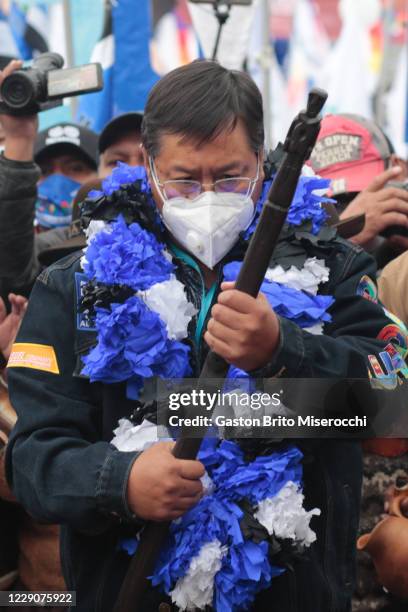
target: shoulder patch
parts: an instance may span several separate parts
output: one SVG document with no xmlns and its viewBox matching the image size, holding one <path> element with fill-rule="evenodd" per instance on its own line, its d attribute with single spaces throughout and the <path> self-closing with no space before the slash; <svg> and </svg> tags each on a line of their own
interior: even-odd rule
<svg viewBox="0 0 408 612">
<path fill-rule="evenodd" d="M 378 298 L 378 292 L 377 287 L 374 281 L 367 275 L 363 275 L 360 280 L 358 284 L 356 294 L 377 304 Z"/>
<path fill-rule="evenodd" d="M 34 369 L 51 373 L 60 374 L 59 369 L 54 348 L 52 346 L 46 345 L 26 343 L 15 343 L 12 348 L 12 350 L 7 367 L 9 368 L 22 367 Z"/>
</svg>

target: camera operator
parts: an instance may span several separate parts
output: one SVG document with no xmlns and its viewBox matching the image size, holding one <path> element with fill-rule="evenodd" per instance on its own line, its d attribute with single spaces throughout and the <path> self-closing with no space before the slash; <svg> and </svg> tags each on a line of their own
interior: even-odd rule
<svg viewBox="0 0 408 612">
<path fill-rule="evenodd" d="M 74 124 L 63 124 L 52 127 L 38 134 L 38 115 L 15 116 L 2 113 L 0 117 L 0 135 L 4 140 L 4 150 L 0 157 L 0 295 L 0 371 L 4 367 L 26 308 L 26 298 L 11 292 L 28 294 L 41 266 L 36 255 L 45 247 L 65 240 L 71 217 L 71 202 L 80 185 L 97 174 L 97 135 Z M 9 429 L 0 423 L 0 502 L 3 550 L 0 566 L 0 582 L 3 588 L 27 590 L 61 590 L 65 588 L 59 561 L 59 528 L 55 525 L 40 525 L 30 517 L 16 504 L 5 480 L 3 460 Z M 1 403 L 13 416 L 13 409 L 8 399 L 6 378 L 4 369 L 0 381 Z M 0 74 L 0 82 L 22 66 L 21 61 L 12 61 Z M 10 304 L 10 314 L 6 311 L 5 300 Z M 39 231 L 34 231 L 34 218 Z"/>
<path fill-rule="evenodd" d="M 66 239 L 66 232 L 71 220 L 71 202 L 81 184 L 96 176 L 97 162 L 97 135 L 91 131 L 76 125 L 65 123 L 51 127 L 37 135 L 38 125 L 37 115 L 19 116 L 1 114 L 0 118 L 5 138 L 5 149 L 0 158 L 0 294 L 5 299 L 10 291 L 27 295 L 41 267 L 36 254 L 45 248 Z M 14 60 L 0 74 L 0 85 L 4 79 L 22 66 L 22 62 Z M 34 219 L 41 230 L 53 228 L 51 232 L 35 234 L 33 229 Z"/>
<path fill-rule="evenodd" d="M 311 157 L 311 164 L 315 172 L 323 177 L 332 179 L 332 195 L 339 203 L 342 219 L 365 213 L 365 222 L 363 230 L 352 238 L 353 242 L 376 254 L 379 267 L 408 248 L 408 192 L 403 187 L 403 182 L 408 176 L 408 164 L 396 155 L 392 144 L 377 124 L 357 115 L 326 115 L 323 120 L 319 138 Z"/>
</svg>

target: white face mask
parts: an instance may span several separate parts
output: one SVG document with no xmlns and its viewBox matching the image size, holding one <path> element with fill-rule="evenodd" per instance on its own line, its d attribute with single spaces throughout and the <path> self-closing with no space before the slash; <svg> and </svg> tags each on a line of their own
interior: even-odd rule
<svg viewBox="0 0 408 612">
<path fill-rule="evenodd" d="M 251 197 L 235 193 L 217 193 L 208 191 L 203 193 L 194 200 L 178 197 L 169 200 L 165 200 L 161 214 L 165 225 L 177 241 L 199 260 L 211 269 L 225 256 L 237 241 L 240 233 L 250 225 L 254 214 L 254 204 Z"/>
</svg>

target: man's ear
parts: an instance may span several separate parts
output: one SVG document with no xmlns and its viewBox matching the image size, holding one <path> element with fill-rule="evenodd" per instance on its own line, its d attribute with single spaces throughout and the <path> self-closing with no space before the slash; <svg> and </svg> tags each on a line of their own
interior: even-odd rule
<svg viewBox="0 0 408 612">
<path fill-rule="evenodd" d="M 263 147 L 258 151 L 259 175 L 259 180 L 262 184 L 265 179 L 264 168 L 265 151 Z"/>
<path fill-rule="evenodd" d="M 146 150 L 142 144 L 143 143 L 140 143 L 140 147 L 142 151 L 143 159 L 143 165 L 145 169 L 147 174 L 147 178 L 149 179 L 149 183 L 152 184 L 152 175 L 150 171 L 149 156 L 148 152 Z"/>
</svg>

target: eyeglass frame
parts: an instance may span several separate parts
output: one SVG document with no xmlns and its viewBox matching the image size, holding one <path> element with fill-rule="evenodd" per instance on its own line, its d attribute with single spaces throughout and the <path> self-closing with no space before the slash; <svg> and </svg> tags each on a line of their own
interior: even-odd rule
<svg viewBox="0 0 408 612">
<path fill-rule="evenodd" d="M 197 196 L 190 200 L 192 202 L 199 197 L 206 191 L 202 188 L 210 186 L 214 187 L 217 183 L 226 181 L 244 179 L 249 181 L 249 184 L 247 192 L 244 197 L 251 197 L 254 190 L 256 183 L 259 179 L 260 173 L 260 167 L 259 154 L 256 152 L 257 162 L 257 170 L 256 177 L 253 178 L 241 176 L 224 179 L 219 179 L 211 183 L 206 184 L 199 181 L 186 179 L 171 179 L 161 182 L 158 178 L 155 164 L 152 156 L 149 155 L 149 166 L 152 177 L 163 201 L 168 201 L 182 196 L 174 196 L 174 198 L 168 198 L 165 192 L 158 188 L 164 188 L 166 183 L 191 183 L 200 185 L 200 191 Z M 224 193 L 238 193 L 236 192 L 221 192 Z"/>
</svg>

